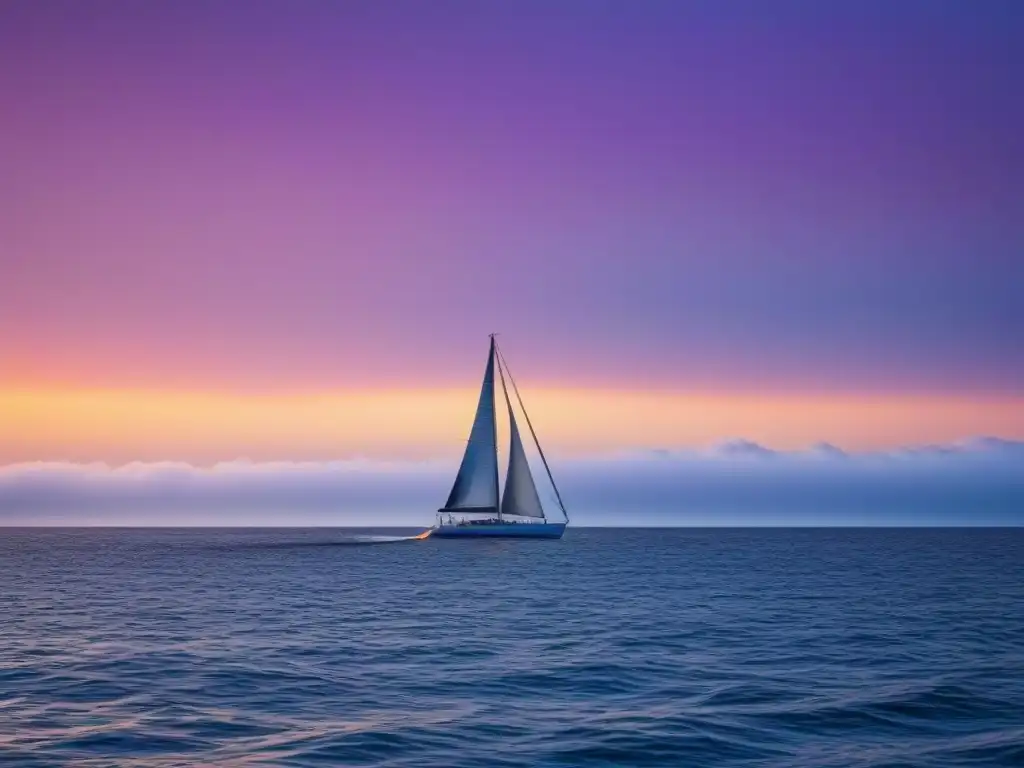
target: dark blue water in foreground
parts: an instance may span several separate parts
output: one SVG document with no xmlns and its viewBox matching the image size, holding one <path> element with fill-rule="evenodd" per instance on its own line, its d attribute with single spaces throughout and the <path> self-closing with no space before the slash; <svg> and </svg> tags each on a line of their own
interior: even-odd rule
<svg viewBox="0 0 1024 768">
<path fill-rule="evenodd" d="M 0 530 L 0 763 L 21 766 L 538 766 L 941 766 L 1024 765 L 1024 530 L 572 530 L 560 541 L 425 541 L 352 546 L 360 534 L 350 530 Z"/>
</svg>

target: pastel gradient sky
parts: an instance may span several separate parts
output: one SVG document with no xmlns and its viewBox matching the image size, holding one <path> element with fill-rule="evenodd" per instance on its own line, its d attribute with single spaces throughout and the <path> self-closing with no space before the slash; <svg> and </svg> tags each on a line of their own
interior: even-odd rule
<svg viewBox="0 0 1024 768">
<path fill-rule="evenodd" d="M 784 448 L 825 440 L 854 449 L 989 436 L 1024 438 L 1024 3 L 1013 0 L 586 2 L 174 2 L 7 0 L 0 10 L 0 462 L 275 459 L 456 455 L 465 439 L 489 331 L 501 331 L 510 362 L 549 439 L 566 451 L 679 446 L 739 435 Z"/>
</svg>

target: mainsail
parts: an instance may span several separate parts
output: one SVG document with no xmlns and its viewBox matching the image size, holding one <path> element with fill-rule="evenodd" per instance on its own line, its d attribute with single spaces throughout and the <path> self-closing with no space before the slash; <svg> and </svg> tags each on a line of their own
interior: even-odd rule
<svg viewBox="0 0 1024 768">
<path fill-rule="evenodd" d="M 495 351 L 494 340 L 492 336 L 486 368 L 477 409 L 469 439 L 461 465 L 445 507 L 441 511 L 461 511 L 498 512 L 498 478 L 496 428 L 494 401 L 494 373 Z"/>
</svg>

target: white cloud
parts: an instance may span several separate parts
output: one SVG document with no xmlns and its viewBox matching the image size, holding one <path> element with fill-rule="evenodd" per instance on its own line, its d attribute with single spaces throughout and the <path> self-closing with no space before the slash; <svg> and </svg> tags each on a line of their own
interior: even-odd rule
<svg viewBox="0 0 1024 768">
<path fill-rule="evenodd" d="M 715 447 L 715 453 L 722 456 L 735 458 L 742 457 L 767 458 L 776 456 L 777 452 L 754 442 L 740 438 L 736 438 L 724 441 Z"/>
</svg>

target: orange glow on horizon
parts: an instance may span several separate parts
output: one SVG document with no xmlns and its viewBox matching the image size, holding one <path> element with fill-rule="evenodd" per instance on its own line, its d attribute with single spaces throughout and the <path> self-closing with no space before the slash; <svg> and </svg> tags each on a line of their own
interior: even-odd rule
<svg viewBox="0 0 1024 768">
<path fill-rule="evenodd" d="M 470 388 L 421 390 L 359 390 L 314 394 L 247 394 L 101 389 L 0 389 L 0 463 L 41 460 L 126 462 L 131 461 L 184 460 L 199 464 L 244 457 L 256 460 L 291 459 L 458 457 L 467 436 L 478 391 Z M 705 394 L 551 388 L 522 393 L 543 443 L 554 455 L 580 455 L 635 449 L 709 445 L 726 438 L 742 437 L 779 449 L 798 449 L 821 440 L 852 451 L 949 441 L 976 435 L 1024 438 L 1024 397 L 892 396 Z"/>
</svg>

